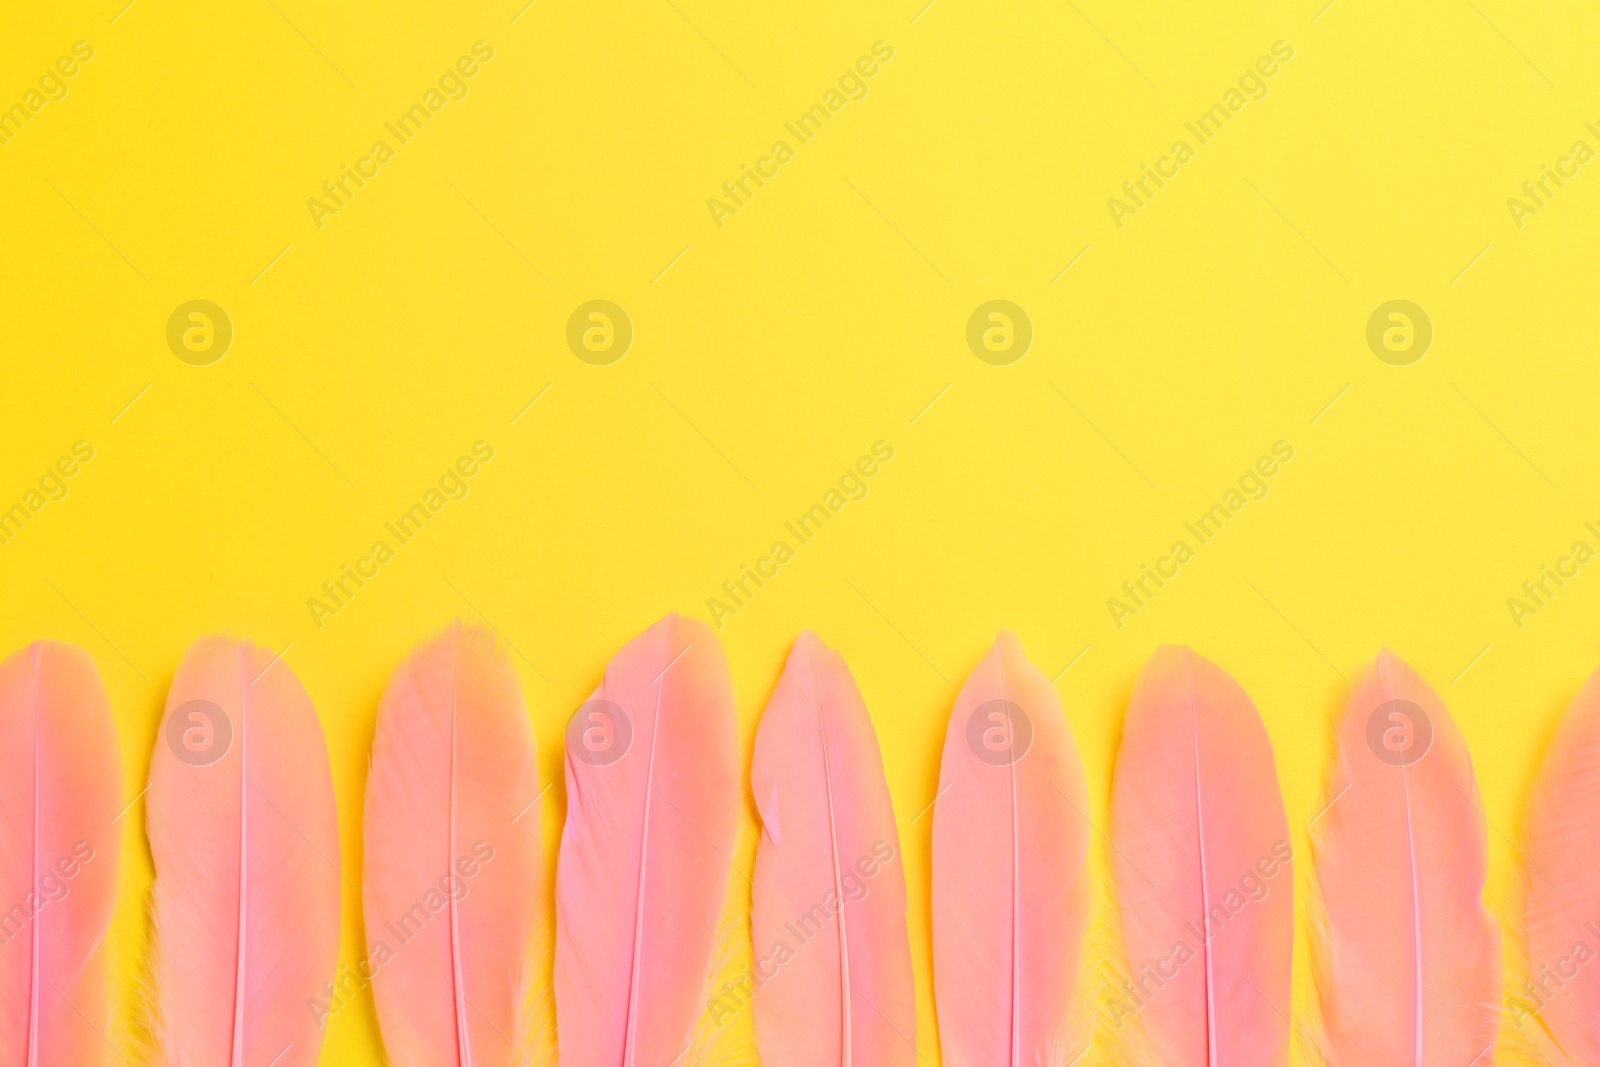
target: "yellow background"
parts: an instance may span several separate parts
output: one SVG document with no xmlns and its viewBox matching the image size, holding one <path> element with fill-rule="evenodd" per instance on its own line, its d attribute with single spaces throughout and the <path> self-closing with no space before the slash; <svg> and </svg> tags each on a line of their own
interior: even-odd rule
<svg viewBox="0 0 1600 1067">
<path fill-rule="evenodd" d="M 0 153 L 0 505 L 13 504 L 78 439 L 96 456 L 0 555 L 0 648 L 48 636 L 82 644 L 97 658 L 118 715 L 131 798 L 141 786 L 171 672 L 193 637 L 223 628 L 281 650 L 318 707 L 337 780 L 345 870 L 359 881 L 361 795 L 377 697 L 411 645 L 457 615 L 486 617 L 514 645 L 550 791 L 544 827 L 552 855 L 561 818 L 560 730 L 620 645 L 669 609 L 695 614 L 880 439 L 896 454 L 853 502 L 723 629 L 746 747 L 794 635 L 809 626 L 847 656 L 876 720 L 905 850 L 923 1063 L 937 1064 L 928 927 L 929 804 L 950 703 L 998 628 L 1013 628 L 1065 701 L 1102 826 L 1120 721 L 1135 673 L 1158 642 L 1187 642 L 1234 673 L 1255 699 L 1272 737 L 1305 890 L 1305 824 L 1321 808 L 1331 715 L 1346 681 L 1387 642 L 1437 686 L 1471 745 L 1490 824 L 1490 904 L 1508 899 L 1525 792 L 1557 717 L 1595 662 L 1600 570 L 1592 563 L 1518 629 L 1505 602 L 1600 520 L 1595 345 L 1600 176 L 1591 162 L 1519 230 L 1505 202 L 1600 120 L 1600 13 L 1576 2 L 1308 0 L 1259 4 L 728 3 L 699 0 L 320 5 L 300 0 L 12 5 L 0 34 L 0 104 L 17 100 L 79 39 L 96 55 Z M 316 626 L 305 603 L 479 439 L 496 457 L 345 609 Z M 1296 449 L 1271 486 L 1119 630 L 1105 604 L 1279 439 Z M 705 204 L 880 39 L 895 57 L 745 208 L 718 228 Z M 481 39 L 495 59 L 320 230 L 305 204 Z M 1280 39 L 1293 60 L 1121 230 L 1105 205 Z M 122 978 L 136 978 L 150 868 L 138 804 L 129 811 L 115 944 Z M 1371 310 L 1396 297 L 1425 307 L 1436 329 L 1431 351 L 1411 367 L 1380 363 L 1363 339 Z M 979 362 L 963 339 L 971 310 L 996 297 L 1025 307 L 1036 333 L 1025 359 L 1004 368 Z M 625 307 L 636 337 L 620 363 L 590 367 L 566 348 L 567 315 L 593 297 Z M 196 297 L 226 308 L 237 337 L 220 363 L 190 367 L 166 347 L 168 314 Z M 330 1024 L 322 1063 L 382 1063 L 375 1016 L 367 1000 Z M 347 889 L 342 960 L 360 955 L 359 900 Z M 1304 906 L 1297 907 L 1296 991 L 1308 991 Z"/>
</svg>

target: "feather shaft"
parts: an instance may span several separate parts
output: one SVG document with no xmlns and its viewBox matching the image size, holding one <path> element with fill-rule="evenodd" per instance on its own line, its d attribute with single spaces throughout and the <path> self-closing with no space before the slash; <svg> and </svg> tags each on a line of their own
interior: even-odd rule
<svg viewBox="0 0 1600 1067">
<path fill-rule="evenodd" d="M 1158 973 L 1161 983 L 1134 998 L 1129 1013 L 1155 1056 L 1172 1067 L 1228 1065 L 1278 1067 L 1287 1060 L 1292 936 L 1292 852 L 1270 742 L 1249 697 L 1224 671 L 1185 648 L 1164 645 L 1152 656 L 1135 685 L 1116 766 L 1112 810 L 1113 865 L 1129 974 Z"/>
<path fill-rule="evenodd" d="M 1385 649 L 1353 685 L 1339 719 L 1331 801 L 1317 820 L 1314 844 L 1323 915 L 1317 930 L 1317 968 L 1328 1061 L 1334 1067 L 1441 1067 L 1491 1064 L 1499 1017 L 1499 933 L 1481 900 L 1486 868 L 1486 826 L 1466 744 L 1438 695 L 1394 654 Z"/>
<path fill-rule="evenodd" d="M 685 1051 L 700 1008 L 716 928 L 725 895 L 736 825 L 738 757 L 731 688 L 721 649 L 708 627 L 672 614 L 627 644 L 609 663 L 604 680 L 568 724 L 565 772 L 569 805 L 557 872 L 557 936 L 554 981 L 561 1060 L 565 1067 L 644 1067 L 675 1062 Z"/>
<path fill-rule="evenodd" d="M 530 1023 L 527 992 L 543 865 L 538 816 L 539 791 L 533 735 L 515 671 L 490 630 L 456 623 L 418 645 L 390 678 L 380 706 L 367 785 L 363 908 L 376 972 L 372 983 L 387 1055 L 399 1067 L 503 1067 L 524 1061 Z"/>
<path fill-rule="evenodd" d="M 778 969 L 751 998 L 757 1046 L 767 1067 L 911 1067 L 915 1059 L 915 1000 L 905 916 L 905 892 L 897 832 L 872 721 L 842 657 L 806 631 L 796 641 L 757 732 L 750 780 L 763 824 L 752 891 L 751 932 L 758 955 L 776 957 Z M 809 931 L 813 922 L 818 928 L 786 956 L 794 928 Z"/>
<path fill-rule="evenodd" d="M 1090 904 L 1085 869 L 1089 824 L 1084 772 L 1057 696 L 1012 634 L 1003 632 L 961 689 L 947 727 L 933 826 L 933 934 L 935 991 L 942 1055 L 951 1067 L 1029 1067 L 1066 1062 L 1082 1054 L 1089 1035 L 1072 1001 Z"/>
</svg>

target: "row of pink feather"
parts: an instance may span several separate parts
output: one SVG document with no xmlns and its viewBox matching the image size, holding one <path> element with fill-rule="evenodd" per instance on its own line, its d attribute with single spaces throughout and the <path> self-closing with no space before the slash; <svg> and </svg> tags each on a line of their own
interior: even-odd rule
<svg viewBox="0 0 1600 1067">
<path fill-rule="evenodd" d="M 566 729 L 566 816 L 556 873 L 553 980 L 541 984 L 536 940 L 544 875 L 535 745 L 514 669 L 487 630 L 457 624 L 419 646 L 390 679 L 378 713 L 363 815 L 362 885 L 341 870 L 337 817 L 322 729 L 297 678 L 265 649 L 215 636 L 196 642 L 175 674 L 143 794 L 154 866 L 147 1050 L 111 1038 L 104 943 L 115 899 L 124 800 L 117 733 L 93 661 L 73 646 L 38 642 L 0 664 L 0 970 L 0 1059 L 37 1065 L 84 1065 L 134 1053 L 161 1064 L 311 1067 L 328 1022 L 371 988 L 389 1062 L 407 1067 L 545 1062 L 556 1046 L 566 1067 L 659 1067 L 703 1061 L 720 1028 L 747 1012 L 767 1067 L 911 1067 L 919 1056 L 900 841 L 870 715 L 843 659 L 808 632 L 798 638 L 757 730 L 749 784 L 763 827 L 752 872 L 735 863 L 742 776 L 731 688 L 722 649 L 706 626 L 670 615 L 624 647 Z M 1349 690 L 1326 804 L 1313 819 L 1317 996 L 1307 1012 L 1290 1003 L 1295 865 L 1270 743 L 1250 698 L 1222 669 L 1181 647 L 1160 648 L 1137 680 L 1124 727 L 1106 833 L 1092 817 L 1080 759 L 1054 689 L 1005 633 L 964 684 L 949 720 L 932 816 L 932 949 L 940 1054 L 949 1067 L 1060 1067 L 1097 1050 L 1111 1062 L 1280 1067 L 1294 1034 L 1335 1067 L 1471 1067 L 1492 1062 L 1501 1015 L 1499 929 L 1484 907 L 1485 822 L 1465 742 L 1433 689 L 1386 650 Z M 1541 1062 L 1599 1064 L 1600 951 L 1600 682 L 1590 682 L 1563 723 L 1530 806 L 1514 1017 Z M 1096 906 L 1085 862 L 1091 845 L 1108 850 L 1119 944 L 1102 962 L 1084 949 Z M 366 948 L 359 960 L 338 964 L 341 885 L 361 894 Z M 724 921 L 728 885 L 751 892 L 748 934 Z M 555 1035 L 542 1023 L 553 994 Z"/>
</svg>

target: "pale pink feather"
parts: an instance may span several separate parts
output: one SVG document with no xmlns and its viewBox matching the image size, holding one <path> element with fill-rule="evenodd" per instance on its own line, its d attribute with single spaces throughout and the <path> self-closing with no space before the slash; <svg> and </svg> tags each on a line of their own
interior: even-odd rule
<svg viewBox="0 0 1600 1067">
<path fill-rule="evenodd" d="M 337 816 L 323 734 L 312 705 L 291 669 L 269 650 L 215 635 L 200 639 L 188 650 L 174 677 L 148 772 L 147 829 L 156 876 L 153 892 L 158 1010 L 156 1033 L 162 1062 L 173 1067 L 258 1067 L 310 1067 L 316 1063 L 323 1035 L 313 1003 L 326 1000 L 335 965 L 340 917 L 340 882 Z"/>
<path fill-rule="evenodd" d="M 1314 820 L 1316 863 L 1323 912 L 1319 929 L 1319 983 L 1328 1062 L 1334 1067 L 1489 1067 L 1499 1020 L 1499 930 L 1481 902 L 1486 860 L 1486 826 L 1466 744 L 1437 694 L 1401 660 L 1386 649 L 1352 687 L 1336 729 L 1337 761 L 1326 808 Z"/>
<path fill-rule="evenodd" d="M 1526 861 L 1526 942 L 1530 988 L 1515 991 L 1513 1005 L 1522 1014 L 1538 1014 L 1560 1054 L 1553 1061 L 1591 1067 L 1600 1063 L 1600 672 L 1592 674 L 1565 714 L 1547 754 L 1529 807 Z"/>
<path fill-rule="evenodd" d="M 557 941 L 554 976 L 560 1061 L 566 1067 L 665 1067 L 678 1062 L 704 1005 L 710 955 L 730 873 L 739 792 L 737 736 L 727 664 L 715 636 L 704 624 L 673 614 L 626 645 L 611 661 L 601 684 L 568 726 L 565 771 L 568 807 L 557 872 Z"/>
<path fill-rule="evenodd" d="M 0 667 L 0 1062 L 35 1067 L 83 1067 L 110 1058 L 112 1050 L 103 1035 L 108 1021 L 104 940 L 112 914 L 120 854 L 122 770 L 115 725 L 94 663 L 80 648 L 42 641 L 12 654 Z"/>
<path fill-rule="evenodd" d="M 1119 1026 L 1135 1020 L 1158 1062 L 1174 1067 L 1279 1067 L 1288 1055 L 1293 907 L 1292 851 L 1270 741 L 1248 695 L 1226 672 L 1184 647 L 1161 646 L 1143 669 L 1132 695 L 1115 771 L 1112 807 L 1113 867 L 1128 967 L 1127 984 L 1110 992 Z"/>
<path fill-rule="evenodd" d="M 932 829 L 932 912 L 935 991 L 942 1059 L 948 1067 L 1056 1067 L 1081 1056 L 1087 1039 L 1072 1003 L 1089 909 L 1085 864 L 1090 827 L 1083 768 L 1059 700 L 1049 682 L 1027 659 L 1015 635 L 1003 632 L 961 689 L 948 722 Z"/>
<path fill-rule="evenodd" d="M 763 826 L 753 878 L 751 925 L 756 962 L 752 1000 L 757 1047 L 765 1067 L 910 1067 L 916 1062 L 915 997 L 906 923 L 906 893 L 897 831 L 872 720 L 843 658 L 807 630 L 797 640 L 756 734 L 751 782 Z"/>
<path fill-rule="evenodd" d="M 368 962 L 386 1053 L 396 1067 L 497 1067 L 522 1062 L 529 951 L 542 875 L 538 781 L 533 734 L 514 668 L 489 631 L 456 623 L 418 647 L 392 676 L 380 705 L 368 778 L 364 822 L 363 904 Z"/>
</svg>

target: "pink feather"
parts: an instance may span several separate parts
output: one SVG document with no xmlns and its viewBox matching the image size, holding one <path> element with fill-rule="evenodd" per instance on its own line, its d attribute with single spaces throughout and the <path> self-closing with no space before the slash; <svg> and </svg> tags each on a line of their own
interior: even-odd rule
<svg viewBox="0 0 1600 1067">
<path fill-rule="evenodd" d="M 1588 1065 L 1600 1064 L 1600 841 L 1600 685 L 1600 672 L 1594 673 L 1572 703 L 1558 729 L 1533 794 L 1528 815 L 1526 890 L 1526 933 L 1531 991 L 1518 991 L 1513 1002 L 1521 1011 L 1536 1012 L 1562 1055 L 1555 1062 Z"/>
<path fill-rule="evenodd" d="M 1130 982 L 1114 994 L 1119 1026 L 1134 1017 L 1158 1062 L 1174 1067 L 1275 1067 L 1287 1062 L 1293 922 L 1292 852 L 1269 739 L 1250 699 L 1230 675 L 1185 647 L 1161 646 L 1150 659 L 1136 683 L 1123 732 L 1113 787 L 1112 822 L 1113 863 Z"/>
<path fill-rule="evenodd" d="M 1083 769 L 1059 700 L 1048 681 L 1029 663 L 1015 635 L 1003 632 L 962 688 L 949 719 L 932 827 L 932 912 L 935 992 L 943 1062 L 950 1067 L 1053 1067 L 1079 1057 L 1087 1040 L 1071 1004 L 1090 906 L 1084 867 L 1090 826 Z"/>
<path fill-rule="evenodd" d="M 418 647 L 396 671 L 384 693 L 378 716 L 366 793 L 363 904 L 373 989 L 388 1059 L 399 1067 L 494 1067 L 522 1061 L 529 952 L 542 876 L 538 782 L 533 735 L 514 669 L 488 630 L 456 624 Z"/>
<path fill-rule="evenodd" d="M 757 731 L 751 781 L 764 829 L 756 856 L 751 922 L 760 991 L 752 999 L 756 1039 L 764 1067 L 911 1067 L 915 1062 L 915 997 L 906 924 L 906 896 L 895 821 L 871 719 L 843 658 L 808 631 L 799 636 Z"/>
<path fill-rule="evenodd" d="M 728 880 L 739 794 L 737 737 L 727 665 L 717 639 L 704 624 L 671 614 L 625 646 L 611 661 L 601 684 L 568 726 L 565 770 L 568 808 L 557 873 L 557 939 L 554 978 L 561 1063 L 566 1067 L 664 1067 L 678 1062 L 703 1007 L 709 959 Z"/>
<path fill-rule="evenodd" d="M 117 736 L 104 690 L 92 659 L 74 646 L 42 641 L 13 654 L 0 665 L 0 927 L 0 1061 L 32 1067 L 80 1067 L 106 1059 L 108 1013 L 104 943 L 113 908 L 120 850 L 122 771 Z"/>
<path fill-rule="evenodd" d="M 1418 675 L 1386 649 L 1353 686 L 1337 727 L 1337 763 L 1327 808 L 1314 819 L 1316 863 L 1324 913 L 1320 932 L 1319 981 L 1328 1062 L 1334 1067 L 1487 1067 L 1492 1061 L 1499 1016 L 1499 934 L 1481 901 L 1486 859 L 1485 822 L 1466 744 L 1439 698 Z"/>
<path fill-rule="evenodd" d="M 159 1019 L 155 1024 L 162 1062 L 173 1066 L 310 1067 L 317 1062 L 322 1034 L 310 1003 L 325 999 L 337 955 L 340 893 L 337 817 L 325 744 L 315 712 L 294 674 L 268 650 L 220 637 L 204 637 L 190 647 L 173 680 L 149 770 L 147 829 L 156 875 L 153 898 Z"/>
</svg>

